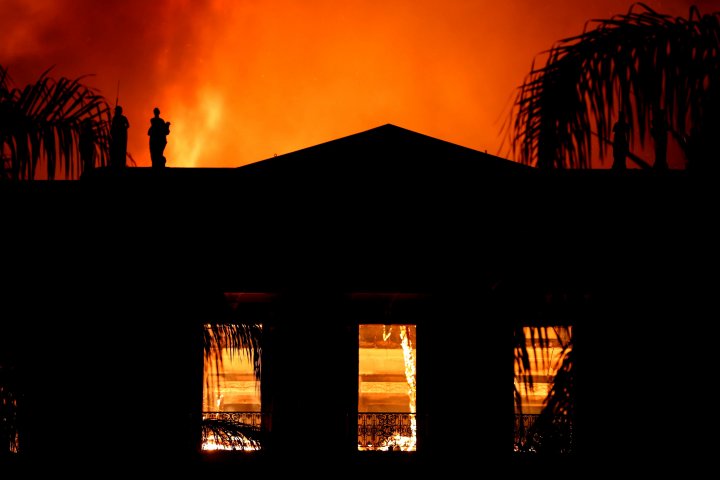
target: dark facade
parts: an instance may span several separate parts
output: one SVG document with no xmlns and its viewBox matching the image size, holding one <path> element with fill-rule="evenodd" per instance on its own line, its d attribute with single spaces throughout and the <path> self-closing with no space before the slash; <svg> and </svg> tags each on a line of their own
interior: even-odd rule
<svg viewBox="0 0 720 480">
<path fill-rule="evenodd" d="M 20 420 L 22 451 L 7 462 L 28 471 L 48 465 L 80 472 L 176 469 L 203 472 L 350 472 L 373 475 L 388 471 L 417 474 L 438 468 L 450 475 L 471 470 L 481 475 L 503 469 L 510 473 L 643 471 L 654 465 L 688 464 L 705 446 L 690 426 L 700 422 L 706 392 L 701 389 L 715 345 L 708 312 L 714 284 L 697 275 L 712 262 L 712 179 L 677 171 L 541 171 L 389 125 L 236 169 L 127 169 L 123 172 L 95 171 L 78 181 L 3 185 L 2 200 L 7 207 L 2 305 L 4 348 L 11 352 L 22 397 Z M 516 455 L 512 452 L 514 412 L 509 388 L 513 327 L 534 324 L 572 324 L 577 336 L 576 412 L 573 454 L 556 457 Z M 261 453 L 200 453 L 202 324 L 229 321 L 260 321 L 267 326 L 263 346 L 263 420 L 267 438 Z M 357 452 L 357 324 L 365 322 L 418 324 L 418 444 L 416 452 Z M 228 292 L 256 293 L 255 300 L 230 309 L 224 295 Z M 328 382 L 313 382 L 298 374 L 298 364 L 315 365 Z"/>
</svg>

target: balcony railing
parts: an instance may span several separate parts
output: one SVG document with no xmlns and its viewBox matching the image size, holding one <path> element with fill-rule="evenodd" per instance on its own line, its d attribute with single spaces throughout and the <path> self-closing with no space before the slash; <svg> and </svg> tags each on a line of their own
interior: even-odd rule
<svg viewBox="0 0 720 480">
<path fill-rule="evenodd" d="M 203 419 L 227 420 L 239 424 L 249 425 L 260 428 L 262 421 L 262 412 L 203 412 Z"/>
<path fill-rule="evenodd" d="M 536 421 L 540 415 L 536 414 L 516 414 L 514 426 L 514 452 L 535 453 L 542 447 L 549 447 L 553 452 L 560 453 L 571 453 L 573 450 L 573 425 L 568 416 L 559 416 L 554 418 L 549 426 L 544 425 L 542 429 L 536 427 Z"/>
<path fill-rule="evenodd" d="M 415 451 L 417 439 L 417 414 L 411 413 L 384 412 L 380 413 L 357 413 L 358 451 Z M 211 429 L 203 428 L 203 450 L 259 450 L 261 446 L 259 438 L 263 414 L 259 412 L 203 412 L 203 420 L 216 421 L 217 424 L 237 427 L 236 429 L 230 428 L 225 436 L 220 437 Z M 540 431 L 533 428 L 539 414 L 516 414 L 514 429 L 514 451 L 519 452 L 536 452 L 536 446 L 553 442 L 557 450 L 563 453 L 571 453 L 573 448 L 573 431 L 572 424 L 567 417 L 558 417 L 553 421 L 551 431 Z"/>
<path fill-rule="evenodd" d="M 203 412 L 202 445 L 202 450 L 228 450 L 253 451 L 261 449 L 261 436 L 262 412 Z"/>
<path fill-rule="evenodd" d="M 377 450 L 382 451 L 415 451 L 417 438 L 417 414 L 411 413 L 400 413 L 384 412 L 382 413 L 358 413 L 358 450 L 365 451 Z"/>
</svg>

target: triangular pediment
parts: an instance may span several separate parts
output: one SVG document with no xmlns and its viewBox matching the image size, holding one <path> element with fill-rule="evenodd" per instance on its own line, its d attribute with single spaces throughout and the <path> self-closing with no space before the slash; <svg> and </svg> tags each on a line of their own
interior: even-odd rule
<svg viewBox="0 0 720 480">
<path fill-rule="evenodd" d="M 329 175 L 347 173 L 374 175 L 415 174 L 422 172 L 451 172 L 458 168 L 466 173 L 497 172 L 531 170 L 530 167 L 493 155 L 419 133 L 391 124 L 387 124 L 372 129 L 343 137 L 240 167 L 243 171 L 273 171 L 277 173 L 284 172 L 294 175 L 307 170 L 322 171 Z"/>
</svg>

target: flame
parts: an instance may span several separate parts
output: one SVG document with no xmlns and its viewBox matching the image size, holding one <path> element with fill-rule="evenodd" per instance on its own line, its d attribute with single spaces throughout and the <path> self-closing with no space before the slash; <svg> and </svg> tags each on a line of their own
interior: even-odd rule
<svg viewBox="0 0 720 480">
<path fill-rule="evenodd" d="M 416 376 L 415 325 L 385 324 L 387 325 L 360 325 L 359 386 L 358 410 L 359 414 L 358 451 L 415 451 L 417 442 L 416 399 Z M 373 438 L 375 443 L 369 443 Z"/>
<path fill-rule="evenodd" d="M 411 413 L 416 413 L 416 362 L 412 347 L 410 343 L 409 326 L 405 325 L 400 327 L 400 336 L 404 359 L 405 373 L 408 385 L 409 407 Z M 412 435 L 410 440 L 404 446 L 407 447 L 400 450 L 414 450 L 417 439 L 417 422 L 416 415 L 411 415 L 411 427 Z"/>
<path fill-rule="evenodd" d="M 209 435 L 202 444 L 202 450 L 207 451 L 256 451 L 260 450 L 260 447 L 255 446 L 243 443 L 240 438 L 236 438 L 237 444 L 233 446 L 227 444 L 220 440 L 216 439 L 214 435 Z"/>
<path fill-rule="evenodd" d="M 0 57 L 19 87 L 36 80 L 40 73 L 55 65 L 54 75 L 72 77 L 93 74 L 87 81 L 114 104 L 117 96 L 130 122 L 128 150 L 139 166 L 150 166 L 147 130 L 154 105 L 172 125 L 166 152 L 169 167 L 236 167 L 390 123 L 478 150 L 505 155 L 501 126 L 515 93 L 530 70 L 534 58 L 560 39 L 581 33 L 586 20 L 627 12 L 627 0 L 553 1 L 531 9 L 527 0 L 507 0 L 502 2 L 415 0 L 376 2 L 361 0 L 299 2 L 295 0 L 215 0 L 203 2 L 184 0 L 129 0 L 110 2 L 73 0 L 71 9 L 56 0 L 3 0 L 0 4 Z M 677 0 L 662 4 L 664 14 L 687 16 L 689 5 L 698 3 L 704 13 L 717 0 Z"/>
<path fill-rule="evenodd" d="M 224 348 L 214 345 L 213 350 L 204 360 L 203 399 L 203 418 L 213 418 L 216 412 L 236 413 L 257 412 L 261 411 L 260 381 L 255 378 L 253 365 L 247 355 L 235 353 L 228 348 Z M 247 451 L 260 450 L 259 446 L 251 444 L 247 439 L 235 436 L 219 438 L 210 431 L 203 439 L 201 449 L 205 451 L 224 450 Z"/>
<path fill-rule="evenodd" d="M 222 127 L 223 123 L 230 120 L 226 118 L 224 106 L 226 102 L 225 96 L 218 90 L 211 87 L 207 87 L 199 93 L 200 101 L 196 108 L 192 109 L 187 106 L 182 106 L 176 113 L 178 120 L 171 123 L 171 134 L 172 138 L 168 137 L 167 157 L 169 162 L 178 167 L 202 167 L 202 159 L 209 152 L 213 152 L 213 145 L 218 142 L 223 132 Z"/>
</svg>

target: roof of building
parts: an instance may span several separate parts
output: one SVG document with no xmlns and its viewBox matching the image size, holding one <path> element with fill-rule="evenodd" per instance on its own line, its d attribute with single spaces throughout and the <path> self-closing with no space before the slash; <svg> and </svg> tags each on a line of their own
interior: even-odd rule
<svg viewBox="0 0 720 480">
<path fill-rule="evenodd" d="M 96 193 L 92 201 L 112 212 L 102 218 L 110 232 L 125 226 L 141 238 L 168 239 L 159 249 L 181 244 L 197 253 L 188 255 L 181 267 L 196 269 L 198 278 L 218 279 L 250 290 L 308 283 L 310 275 L 358 292 L 365 288 L 412 289 L 452 288 L 497 277 L 503 271 L 543 277 L 552 272 L 571 271 L 564 276 L 573 279 L 601 268 L 609 270 L 625 259 L 629 245 L 646 245 L 665 233 L 667 213 L 697 193 L 685 172 L 540 170 L 392 125 L 382 126 L 237 168 L 127 168 L 119 173 L 101 169 L 87 176 L 87 190 Z"/>
<path fill-rule="evenodd" d="M 296 169 L 320 168 L 328 174 L 355 174 L 362 170 L 372 175 L 392 175 L 398 172 L 405 175 L 411 171 L 437 171 L 469 168 L 477 172 L 492 172 L 526 170 L 530 167 L 493 155 L 432 137 L 390 124 L 386 124 L 375 128 L 336 139 L 241 167 L 246 171 L 279 170 L 289 170 L 296 174 Z"/>
</svg>

